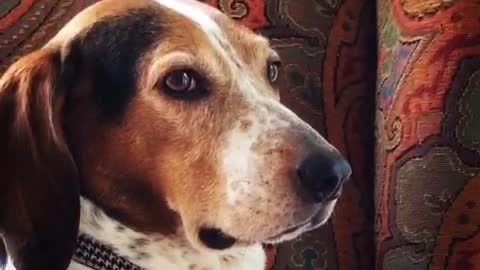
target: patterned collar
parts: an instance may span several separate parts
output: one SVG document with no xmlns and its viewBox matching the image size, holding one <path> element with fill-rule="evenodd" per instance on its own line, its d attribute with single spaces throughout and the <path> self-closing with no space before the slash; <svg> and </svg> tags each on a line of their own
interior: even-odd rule
<svg viewBox="0 0 480 270">
<path fill-rule="evenodd" d="M 78 239 L 75 253 L 73 257 L 73 260 L 79 263 L 95 270 L 142 270 L 144 269 L 130 262 L 125 258 L 118 255 L 109 247 L 104 245 L 85 235 L 80 235 Z"/>
<path fill-rule="evenodd" d="M 125 258 L 117 254 L 109 247 L 98 242 L 92 238 L 83 234 L 78 237 L 76 249 L 73 258 L 74 261 L 95 270 L 145 270 L 142 268 L 132 263 Z M 276 250 L 273 246 L 268 245 L 264 246 L 268 259 L 268 265 L 266 269 L 273 269 L 273 263 L 277 254 Z"/>
</svg>

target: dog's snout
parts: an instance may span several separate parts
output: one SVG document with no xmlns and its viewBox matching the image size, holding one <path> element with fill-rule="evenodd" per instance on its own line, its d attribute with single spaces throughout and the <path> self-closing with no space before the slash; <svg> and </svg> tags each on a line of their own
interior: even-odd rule
<svg viewBox="0 0 480 270">
<path fill-rule="evenodd" d="M 316 152 L 316 153 L 309 155 L 300 165 L 297 170 L 298 178 L 303 189 L 308 193 L 318 202 L 322 202 L 335 199 L 340 195 L 342 185 L 351 176 L 351 166 L 340 154 L 331 152 L 327 153 L 323 152 Z"/>
</svg>

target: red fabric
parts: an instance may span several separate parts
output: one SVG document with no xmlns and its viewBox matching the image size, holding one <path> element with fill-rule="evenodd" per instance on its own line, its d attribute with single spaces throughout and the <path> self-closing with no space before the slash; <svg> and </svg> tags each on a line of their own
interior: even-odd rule
<svg viewBox="0 0 480 270">
<path fill-rule="evenodd" d="M 17 22 L 19 18 L 23 16 L 32 6 L 35 0 L 27 0 L 23 1 L 16 7 L 7 14 L 7 16 L 0 18 L 0 31 L 5 31 L 10 27 Z"/>
<path fill-rule="evenodd" d="M 265 2 L 256 0 L 246 0 L 242 1 L 234 0 L 206 0 L 207 3 L 211 5 L 224 10 L 225 12 L 230 13 L 230 16 L 240 21 L 244 25 L 254 30 L 270 26 L 270 23 L 269 23 L 265 13 Z"/>
<path fill-rule="evenodd" d="M 480 160 L 478 138 L 480 133 L 478 108 L 480 99 L 477 95 L 480 83 L 480 0 L 436 1 L 393 0 L 389 1 L 378 1 L 380 45 L 377 104 L 377 213 L 378 217 L 377 252 L 377 269 L 442 269 L 459 270 L 480 268 L 479 203 L 480 194 L 479 181 Z"/>
<path fill-rule="evenodd" d="M 373 262 L 373 164 L 374 98 L 376 55 L 375 40 L 374 2 L 362 0 L 351 0 L 336 4 L 320 1 L 315 2 L 300 0 L 294 2 L 277 0 L 266 1 L 260 0 L 239 1 L 225 0 L 209 0 L 208 2 L 245 25 L 273 39 L 287 66 L 286 77 L 281 90 L 283 102 L 324 135 L 343 153 L 347 156 L 353 167 L 353 181 L 347 188 L 336 210 L 333 225 L 312 233 L 297 241 L 280 246 L 274 269 L 324 269 L 371 269 Z M 248 6 L 248 12 L 238 17 L 238 8 Z M 333 234 L 335 243 L 327 243 Z"/>
<path fill-rule="evenodd" d="M 374 248 L 373 223 L 374 208 L 373 203 L 373 131 L 376 50 L 375 43 L 375 2 L 366 0 L 314 1 L 306 0 L 203 0 L 215 6 L 239 22 L 270 38 L 273 45 L 281 55 L 285 63 L 284 77 L 281 83 L 282 101 L 338 147 L 352 163 L 354 173 L 352 182 L 346 187 L 345 194 L 339 203 L 333 221 L 322 228 L 293 241 L 268 250 L 270 260 L 268 268 L 277 269 L 372 269 Z M 41 46 L 59 30 L 69 19 L 94 0 L 36 0 L 31 3 L 27 0 L 21 0 L 21 4 L 0 20 L 0 72 L 18 57 Z"/>
</svg>

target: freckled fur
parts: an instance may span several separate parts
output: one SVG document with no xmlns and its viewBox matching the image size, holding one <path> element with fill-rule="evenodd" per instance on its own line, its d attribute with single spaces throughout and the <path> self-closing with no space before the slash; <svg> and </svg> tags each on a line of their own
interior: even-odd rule
<svg viewBox="0 0 480 270">
<path fill-rule="evenodd" d="M 107 245 L 118 247 L 117 251 L 119 255 L 126 257 L 134 263 L 142 267 L 147 270 L 168 269 L 182 270 L 195 269 L 223 270 L 225 269 L 244 270 L 263 269 L 262 267 L 265 262 L 265 256 L 261 250 L 261 246 L 257 245 L 253 247 L 245 248 L 238 248 L 228 251 L 223 254 L 213 254 L 209 252 L 194 250 L 183 235 L 181 229 L 174 235 L 165 237 L 157 234 L 145 234 L 126 228 L 125 231 L 119 232 L 115 229 L 121 224 L 110 218 L 87 199 L 82 199 L 82 207 L 80 228 L 81 232 L 89 235 Z M 133 249 L 129 248 L 131 243 L 136 243 L 138 239 L 148 239 L 148 242 L 141 241 L 144 245 L 137 246 Z M 91 215 L 93 211 L 100 213 L 100 215 Z M 100 228 L 92 224 L 101 223 Z"/>
<path fill-rule="evenodd" d="M 326 222 L 336 203 L 315 204 L 307 198 L 295 177 L 295 167 L 313 148 L 337 151 L 306 123 L 279 102 L 279 93 L 266 77 L 267 59 L 278 57 L 266 40 L 227 18 L 215 9 L 191 0 L 104 0 L 80 13 L 37 54 L 27 56 L 15 68 L 48 77 L 60 77 L 59 96 L 45 122 L 47 133 L 40 137 L 54 138 L 55 146 L 75 162 L 75 168 L 65 172 L 78 171 L 81 197 L 80 231 L 112 247 L 116 252 L 148 270 L 170 269 L 249 270 L 262 270 L 266 259 L 259 242 L 277 242 L 291 239 Z M 165 94 L 161 80 L 172 70 L 190 66 L 209 82 L 209 97 L 192 102 L 175 99 Z M 210 251 L 198 239 L 199 230 L 205 226 L 216 227 L 238 239 L 237 245 L 224 251 Z M 0 93 L 0 110 L 12 110 L 11 96 Z M 292 233 L 275 237 L 286 229 L 310 219 L 316 219 Z M 28 98 L 36 93 L 26 91 L 20 100 L 20 109 L 29 110 Z M 55 65 L 47 66 L 45 56 L 51 57 L 50 53 L 57 57 Z M 0 121 L 11 122 L 11 115 L 0 112 Z M 54 83 L 45 82 L 46 93 L 53 91 Z M 69 270 L 85 269 L 74 262 Z M 5 81 L 11 80 L 14 72 L 7 72 Z M 38 100 L 49 101 L 48 96 L 39 96 Z M 66 244 L 75 243 L 71 236 Z"/>
</svg>

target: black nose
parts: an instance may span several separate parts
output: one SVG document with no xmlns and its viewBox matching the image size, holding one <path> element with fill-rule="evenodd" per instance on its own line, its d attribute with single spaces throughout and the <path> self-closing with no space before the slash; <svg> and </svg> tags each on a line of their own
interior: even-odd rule
<svg viewBox="0 0 480 270">
<path fill-rule="evenodd" d="M 326 152 L 318 152 L 307 157 L 300 165 L 297 171 L 299 180 L 303 188 L 318 202 L 328 201 L 337 198 L 340 194 L 342 184 L 351 176 L 351 168 L 349 164 L 340 154 L 332 152 L 324 153 Z"/>
</svg>

